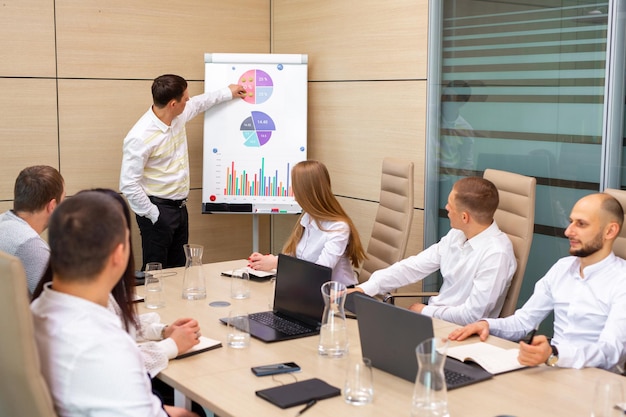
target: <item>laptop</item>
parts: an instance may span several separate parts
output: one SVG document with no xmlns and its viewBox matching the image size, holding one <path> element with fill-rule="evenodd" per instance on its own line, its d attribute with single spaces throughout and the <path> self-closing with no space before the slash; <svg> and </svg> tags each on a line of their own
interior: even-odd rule
<svg viewBox="0 0 626 417">
<path fill-rule="evenodd" d="M 319 334 L 324 307 L 324 302 L 321 292 L 321 286 L 326 282 L 331 281 L 332 269 L 327 267 L 279 253 L 276 278 L 273 310 L 249 314 L 250 335 L 267 343 L 310 336 Z M 221 322 L 225 324 L 229 318 L 221 318 Z"/>
<path fill-rule="evenodd" d="M 360 336 L 362 355 L 370 359 L 372 366 L 414 383 L 417 375 L 418 365 L 415 350 L 418 344 L 425 340 L 434 336 L 433 323 L 430 317 L 365 296 L 357 296 L 354 300 L 357 312 L 357 319 Z M 494 376 L 477 365 L 466 363 L 447 357 L 444 367 L 447 389 L 450 390 L 492 378 Z"/>
</svg>

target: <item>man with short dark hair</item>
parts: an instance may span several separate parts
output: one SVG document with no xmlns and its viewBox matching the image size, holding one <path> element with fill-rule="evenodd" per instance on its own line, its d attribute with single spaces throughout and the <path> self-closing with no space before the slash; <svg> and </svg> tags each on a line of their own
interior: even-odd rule
<svg viewBox="0 0 626 417">
<path fill-rule="evenodd" d="M 462 325 L 472 322 L 482 317 L 497 317 L 501 311 L 507 291 L 516 268 L 516 262 L 511 242 L 506 234 L 501 232 L 493 218 L 499 202 L 498 192 L 494 184 L 487 180 L 479 177 L 467 177 L 456 182 L 449 196 L 446 208 L 452 229 L 438 242 L 416 255 L 398 262 L 384 269 L 374 272 L 368 280 L 356 287 L 356 291 L 360 291 L 372 296 L 391 291 L 399 287 L 414 283 L 439 270 L 443 278 L 443 283 L 438 295 L 430 298 L 428 305 L 420 303 L 413 304 L 410 309 L 427 315 Z"/>
<path fill-rule="evenodd" d="M 186 206 L 190 185 L 187 140 L 185 126 L 188 121 L 217 104 L 239 97 L 244 97 L 246 93 L 242 86 L 233 84 L 220 90 L 189 97 L 186 80 L 178 75 L 166 74 L 156 78 L 152 85 L 153 105 L 132 128 L 124 140 L 120 180 L 120 189 L 127 199 L 131 208 L 135 212 L 142 239 L 143 265 L 150 262 L 160 262 L 165 267 L 184 266 L 186 259 L 182 246 L 188 242 L 188 215 Z"/>
<path fill-rule="evenodd" d="M 626 357 L 626 260 L 617 257 L 611 249 L 623 225 L 624 217 L 623 208 L 615 198 L 606 193 L 596 193 L 581 198 L 571 210 L 570 223 L 565 232 L 570 244 L 569 252 L 571 256 L 560 259 L 535 285 L 534 293 L 521 309 L 517 310 L 514 315 L 499 319 L 486 318 L 454 331 L 449 336 L 451 340 L 463 340 L 473 334 L 478 334 L 483 341 L 491 334 L 518 342 L 525 334 L 538 326 L 550 312 L 554 310 L 554 337 L 550 340 L 541 334 L 533 337 L 531 344 L 520 342 L 519 362 L 523 365 L 534 366 L 544 363 L 551 366 L 572 368 L 597 367 L 620 373 Z"/>
<path fill-rule="evenodd" d="M 34 321 L 36 341 L 41 359 L 41 369 L 52 395 L 59 417 L 99 415 L 167 417 L 198 417 L 195 413 L 176 407 L 163 406 L 159 398 L 152 394 L 150 379 L 139 350 L 131 336 L 123 330 L 118 316 L 107 308 L 112 290 L 126 270 L 130 253 L 129 229 L 119 203 L 103 192 L 87 191 L 76 195 L 60 204 L 51 217 L 49 230 L 50 262 L 53 274 L 52 282 L 45 285 L 42 294 L 30 305 Z"/>
<path fill-rule="evenodd" d="M 62 201 L 65 195 L 65 188 L 64 181 L 58 170 L 49 166 L 39 165 L 25 168 L 19 174 L 15 182 L 13 209 L 0 215 L 0 250 L 17 257 L 21 260 L 26 273 L 29 293 L 32 295 L 47 266 L 50 252 L 49 245 L 39 236 L 47 229 L 49 219 L 56 206 Z"/>
</svg>

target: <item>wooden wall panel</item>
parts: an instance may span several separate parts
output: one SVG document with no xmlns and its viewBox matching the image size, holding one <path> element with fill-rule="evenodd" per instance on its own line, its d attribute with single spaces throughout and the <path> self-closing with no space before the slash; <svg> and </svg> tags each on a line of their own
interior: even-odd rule
<svg viewBox="0 0 626 417">
<path fill-rule="evenodd" d="M 2 53 L 2 59 L 0 59 L 0 76 L 21 77 L 54 77 L 56 69 L 55 56 L 54 13 L 54 0 L 4 0 L 0 5 L 0 49 Z"/>
<path fill-rule="evenodd" d="M 55 80 L 42 79 L 0 78 L 0 90 L 5 99 L 0 101 L 0 113 L 2 117 L 0 128 L 0 192 L 0 200 L 13 200 L 13 190 L 16 177 L 23 168 L 32 165 L 49 165 L 59 169 L 58 154 L 58 142 L 56 108 L 56 91 Z"/>
<path fill-rule="evenodd" d="M 300 214 L 285 214 L 283 215 L 272 215 L 273 219 L 273 230 L 270 229 L 270 253 L 277 254 L 281 252 L 283 247 L 291 233 L 295 224 L 300 220 Z"/>
<path fill-rule="evenodd" d="M 274 0 L 272 20 L 272 50 L 276 53 L 304 53 L 309 55 L 309 80 L 378 80 L 426 78 L 428 0 L 397 0 L 393 1 L 365 0 L 354 2 L 327 0 Z"/>
<path fill-rule="evenodd" d="M 175 2 L 160 0 L 139 0 L 135 1 L 117 0 L 56 0 L 57 14 L 57 32 L 59 77 L 146 79 L 152 79 L 161 73 L 175 73 L 192 80 L 204 80 L 204 52 L 242 52 L 269 53 L 269 32 L 270 13 L 269 0 L 241 0 L 235 3 L 218 0 L 183 0 Z"/>
<path fill-rule="evenodd" d="M 99 187 L 118 189 L 122 154 L 123 140 L 128 132 L 141 116 L 150 108 L 152 101 L 150 90 L 152 82 L 143 80 L 68 80 L 60 79 L 59 84 L 59 112 L 61 161 L 68 186 L 68 193 L 74 193 L 81 189 Z M 202 188 L 203 128 L 204 115 L 200 115 L 187 124 L 187 130 L 190 162 L 191 188 Z M 203 93 L 203 82 L 189 82 L 189 91 L 191 96 Z"/>
<path fill-rule="evenodd" d="M 0 213 L 4 213 L 4 212 L 12 209 L 13 207 L 13 201 L 0 201 Z"/>
<path fill-rule="evenodd" d="M 319 82 L 309 83 L 309 158 L 323 161 L 330 171 L 335 194 L 377 201 L 379 197 L 382 159 L 387 156 L 412 160 L 415 165 L 415 207 L 423 208 L 425 145 L 425 95 L 426 83 L 421 81 L 394 81 L 390 82 L 353 82 L 347 83 Z"/>
<path fill-rule="evenodd" d="M 373 227 L 378 203 L 342 197 L 337 198 L 350 217 L 358 230 L 363 246 L 367 248 Z M 423 250 L 423 210 L 415 209 L 408 244 L 405 257 L 417 254 Z"/>
<path fill-rule="evenodd" d="M 150 91 L 151 82 L 134 80 L 71 80 L 59 79 L 59 121 L 61 161 L 69 195 L 83 189 L 101 187 L 119 190 L 119 177 L 121 164 L 123 139 L 132 126 L 150 106 L 152 102 Z"/>
</svg>

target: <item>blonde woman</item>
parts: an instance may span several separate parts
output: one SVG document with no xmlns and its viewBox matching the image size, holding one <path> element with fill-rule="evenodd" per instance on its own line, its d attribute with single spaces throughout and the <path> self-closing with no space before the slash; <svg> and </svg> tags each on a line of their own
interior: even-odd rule
<svg viewBox="0 0 626 417">
<path fill-rule="evenodd" d="M 320 161 L 308 160 L 299 163 L 294 166 L 291 174 L 294 197 L 303 210 L 299 221 L 295 226 L 283 249 L 283 253 L 332 268 L 332 280 L 341 282 L 347 286 L 354 286 L 357 282 L 354 271 L 365 258 L 365 253 L 355 226 L 332 192 L 330 178 L 327 168 Z M 249 256 L 249 266 L 255 270 L 268 271 L 277 267 L 278 259 L 274 254 L 265 255 L 255 252 Z"/>
</svg>

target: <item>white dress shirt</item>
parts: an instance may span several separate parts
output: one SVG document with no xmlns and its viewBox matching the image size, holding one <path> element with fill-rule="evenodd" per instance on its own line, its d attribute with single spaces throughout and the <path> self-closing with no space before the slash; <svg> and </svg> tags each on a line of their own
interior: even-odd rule
<svg viewBox="0 0 626 417">
<path fill-rule="evenodd" d="M 182 114 L 176 117 L 169 127 L 156 116 L 151 108 L 142 116 L 129 132 L 124 140 L 120 180 L 120 190 L 126 197 L 132 210 L 140 216 L 147 217 L 154 223 L 158 220 L 159 214 L 158 208 L 149 200 L 148 195 L 167 199 L 180 200 L 187 198 L 189 190 L 189 167 L 186 128 L 187 122 L 218 103 L 232 99 L 232 92 L 226 87 L 220 90 L 195 96 L 188 101 Z"/>
<path fill-rule="evenodd" d="M 511 243 L 507 235 L 499 230 L 495 220 L 487 229 L 468 240 L 462 230 L 452 229 L 437 243 L 432 245 L 417 255 L 404 259 L 387 268 L 374 272 L 367 282 L 358 285 L 370 296 L 388 292 L 403 286 L 417 282 L 439 269 L 444 280 L 438 296 L 431 297 L 428 304 L 421 313 L 458 324 L 463 325 L 473 322 L 483 317 L 497 317 L 501 311 L 505 296 L 516 268 L 516 262 Z"/>
<path fill-rule="evenodd" d="M 167 417 L 160 400 L 152 393 L 150 379 L 135 341 L 122 329 L 119 317 L 104 307 L 84 299 L 55 291 L 47 283 L 41 296 L 30 305 L 34 319 L 35 335 L 41 362 L 41 369 L 49 387 L 58 413 L 60 417 L 88 416 L 97 417 L 125 416 L 129 417 L 142 416 Z"/>
<path fill-rule="evenodd" d="M 626 333 L 626 261 L 611 253 L 606 259 L 584 268 L 584 279 L 580 274 L 580 258 L 572 256 L 560 259 L 536 284 L 533 296 L 512 316 L 501 319 L 488 319 L 491 334 L 515 341 L 519 340 L 529 331 L 537 326 L 550 312 L 554 310 L 554 335 L 552 342 L 558 349 L 559 355 L 557 366 L 574 368 L 597 367 L 618 372 L 625 359 Z"/>
<path fill-rule="evenodd" d="M 175 341 L 171 338 L 162 339 L 162 333 L 166 325 L 161 323 L 159 314 L 153 312 L 141 314 L 138 316 L 140 328 L 138 329 L 130 325 L 129 333 L 136 341 L 143 358 L 144 364 L 151 378 L 154 378 L 158 373 L 167 368 L 170 359 L 174 359 L 178 354 L 178 348 Z M 114 298 L 110 295 L 109 300 L 108 309 L 116 314 L 121 320 L 122 312 Z"/>
<path fill-rule="evenodd" d="M 340 282 L 347 286 L 356 284 L 357 282 L 351 263 L 346 254 L 346 251 L 350 236 L 350 229 L 347 223 L 339 221 L 321 221 L 319 226 L 307 213 L 304 213 L 299 223 L 305 228 L 301 239 L 298 243 L 296 250 L 296 257 L 302 259 L 332 268 L 332 280 Z"/>
</svg>

